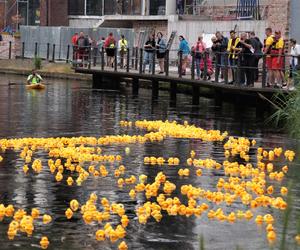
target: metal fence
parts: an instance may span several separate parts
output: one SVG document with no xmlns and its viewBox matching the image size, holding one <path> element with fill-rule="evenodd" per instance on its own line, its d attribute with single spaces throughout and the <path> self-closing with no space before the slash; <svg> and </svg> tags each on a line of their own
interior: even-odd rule
<svg viewBox="0 0 300 250">
<path fill-rule="evenodd" d="M 75 32 L 83 32 L 90 37 L 98 41 L 102 37 L 106 37 L 111 31 L 115 37 L 118 41 L 123 33 L 129 45 L 133 46 L 134 42 L 134 33 L 133 29 L 100 28 L 95 29 L 91 28 L 84 28 L 60 27 L 48 27 L 26 26 L 20 26 L 21 42 L 24 46 L 24 57 L 29 58 L 33 58 L 37 51 L 37 56 L 41 58 L 46 59 L 49 52 L 52 56 L 53 52 L 55 60 L 66 60 L 68 55 L 68 48 L 71 49 L 69 52 L 71 55 L 73 53 L 71 43 L 71 39 Z M 50 49 L 48 48 L 50 45 Z"/>
</svg>

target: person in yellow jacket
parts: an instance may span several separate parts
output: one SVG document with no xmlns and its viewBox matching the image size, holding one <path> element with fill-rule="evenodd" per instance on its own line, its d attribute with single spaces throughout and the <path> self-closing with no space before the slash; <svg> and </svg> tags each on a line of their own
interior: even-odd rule
<svg viewBox="0 0 300 250">
<path fill-rule="evenodd" d="M 128 47 L 128 41 L 126 40 L 124 35 L 121 35 L 121 39 L 119 40 L 118 45 L 120 56 L 120 64 L 121 68 L 126 67 L 126 63 L 123 61 L 127 59 L 126 58 Z"/>
<path fill-rule="evenodd" d="M 236 68 L 235 70 L 237 63 L 238 55 L 237 51 L 238 53 L 237 45 L 239 44 L 240 40 L 240 38 L 236 36 L 236 32 L 233 30 L 231 31 L 230 32 L 230 38 L 228 44 L 227 51 L 229 54 L 229 65 L 231 69 L 232 75 L 232 81 L 229 83 L 233 83 L 235 80 Z"/>
</svg>

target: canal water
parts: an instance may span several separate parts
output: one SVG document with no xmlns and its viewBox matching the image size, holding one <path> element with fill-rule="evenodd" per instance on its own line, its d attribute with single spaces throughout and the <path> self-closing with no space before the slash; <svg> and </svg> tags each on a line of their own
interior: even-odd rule
<svg viewBox="0 0 300 250">
<path fill-rule="evenodd" d="M 299 144 L 285 134 L 275 129 L 264 121 L 264 117 L 258 116 L 255 107 L 227 103 L 217 106 L 213 100 L 202 98 L 199 106 L 191 106 L 191 97 L 179 93 L 176 105 L 170 105 L 169 92 L 160 92 L 159 100 L 153 101 L 151 97 L 151 91 L 141 89 L 138 97 L 132 96 L 129 88 L 125 88 L 120 92 L 94 90 L 89 82 L 49 80 L 45 91 L 29 91 L 22 85 L 23 77 L 0 75 L 0 138 L 93 136 L 98 137 L 106 135 L 133 134 L 138 131 L 120 127 L 119 122 L 123 120 L 175 120 L 179 122 L 187 121 L 205 129 L 217 129 L 228 132 L 231 136 L 244 136 L 256 140 L 258 144 L 267 149 L 281 147 L 299 152 Z M 188 218 L 179 216 L 172 217 L 164 216 L 160 224 L 151 219 L 146 225 L 139 224 L 134 211 L 138 205 L 145 201 L 141 195 L 136 202 L 129 198 L 129 188 L 118 189 L 115 178 L 111 175 L 106 178 L 92 178 L 81 186 L 68 186 L 64 183 L 57 183 L 49 171 L 44 171 L 38 175 L 24 175 L 22 169 L 23 163 L 16 153 L 6 153 L 0 167 L 0 203 L 12 204 L 16 207 L 29 209 L 36 207 L 53 217 L 53 222 L 48 225 L 37 224 L 32 237 L 18 236 L 11 242 L 7 238 L 8 221 L 0 222 L 0 249 L 38 249 L 41 236 L 48 236 L 50 243 L 49 249 L 117 249 L 117 244 L 96 241 L 94 235 L 99 228 L 97 225 L 89 226 L 78 216 L 68 222 L 64 214 L 70 200 L 76 199 L 83 204 L 94 191 L 100 198 L 105 197 L 111 201 L 124 203 L 126 212 L 131 220 L 125 240 L 130 249 L 167 249 L 178 250 L 199 249 L 199 236 L 203 234 L 206 249 L 232 250 L 239 246 L 243 249 L 251 249 L 256 250 L 269 249 L 264 228 L 258 228 L 254 221 L 238 221 L 232 225 L 226 222 L 210 221 L 204 214 L 201 218 L 192 217 Z M 177 172 L 179 168 L 153 167 L 144 166 L 143 161 L 145 156 L 179 157 L 183 163 L 193 148 L 199 158 L 212 158 L 221 163 L 224 159 L 224 151 L 222 143 L 205 143 L 195 140 L 169 139 L 159 143 L 130 145 L 130 153 L 124 160 L 128 174 L 144 174 L 154 177 L 158 171 L 164 171 L 168 178 L 179 187 L 184 184 L 191 184 L 208 189 L 214 189 L 218 178 L 223 174 L 206 171 L 202 177 L 179 178 Z M 287 178 L 280 184 L 287 186 L 289 180 L 293 180 L 293 219 L 288 228 L 288 240 L 292 242 L 296 232 L 296 220 L 300 210 L 300 180 L 299 162 L 297 158 L 291 166 Z M 279 238 L 282 228 L 283 212 L 269 208 L 256 211 L 263 213 L 271 213 L 277 220 L 275 225 Z M 105 152 L 124 155 L 124 146 L 103 147 Z M 220 206 L 227 212 L 244 208 L 241 204 L 235 203 L 231 206 Z M 279 192 L 279 183 L 274 183 L 275 189 Z M 8 86 L 9 80 L 18 84 Z M 296 249 L 295 244 L 289 249 Z M 47 157 L 41 153 L 39 157 Z M 214 210 L 218 206 L 211 205 Z"/>
</svg>

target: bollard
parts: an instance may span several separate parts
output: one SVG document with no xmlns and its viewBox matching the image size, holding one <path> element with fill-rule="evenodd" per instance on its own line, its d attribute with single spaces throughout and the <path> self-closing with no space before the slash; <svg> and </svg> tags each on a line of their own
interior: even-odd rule
<svg viewBox="0 0 300 250">
<path fill-rule="evenodd" d="M 192 58 L 191 71 L 191 79 L 194 80 L 195 78 L 195 53 L 193 50 L 191 54 Z"/>
<path fill-rule="evenodd" d="M 50 49 L 50 45 L 51 44 L 47 43 L 47 61 L 49 61 Z"/>
<path fill-rule="evenodd" d="M 262 88 L 266 87 L 267 79 L 267 74 L 266 59 L 266 55 L 263 55 L 263 59 L 262 72 Z"/>
<path fill-rule="evenodd" d="M 55 44 L 53 44 L 52 58 L 52 61 L 54 64 L 55 60 Z"/>
<path fill-rule="evenodd" d="M 140 56 L 139 69 L 139 73 L 142 74 L 143 72 L 143 50 L 141 47 L 140 52 Z"/>
<path fill-rule="evenodd" d="M 37 48 L 37 43 L 35 43 L 34 50 L 34 57 L 37 57 L 38 53 Z"/>
<path fill-rule="evenodd" d="M 168 76 L 169 74 L 169 50 L 166 50 L 165 59 L 165 75 Z"/>
<path fill-rule="evenodd" d="M 117 71 L 118 61 L 118 50 L 119 49 L 115 48 L 115 56 L 114 60 L 115 58 L 114 63 L 114 71 Z"/>
<path fill-rule="evenodd" d="M 178 68 L 179 78 L 182 78 L 182 51 L 179 51 L 179 61 Z"/>
<path fill-rule="evenodd" d="M 66 63 L 69 63 L 69 59 L 70 49 L 70 45 L 68 45 L 67 48 L 67 54 Z"/>
<path fill-rule="evenodd" d="M 13 42 L 9 41 L 9 59 L 11 59 L 12 49 L 12 43 Z"/>
<path fill-rule="evenodd" d="M 228 52 L 224 53 L 225 58 L 224 63 L 224 69 L 223 71 L 225 84 L 228 84 L 228 53 L 226 53 Z"/>
<path fill-rule="evenodd" d="M 208 73 L 207 64 L 207 59 L 209 55 L 208 54 L 206 50 L 204 53 L 204 60 L 203 58 L 204 62 L 204 66 L 203 79 L 204 80 L 206 81 L 207 79 L 207 71 Z"/>
<path fill-rule="evenodd" d="M 22 42 L 22 59 L 26 58 L 25 57 L 25 42 Z"/>
<path fill-rule="evenodd" d="M 155 75 L 155 61 L 156 55 L 156 51 L 154 48 L 153 52 L 152 63 L 152 75 Z"/>
<path fill-rule="evenodd" d="M 127 52 L 126 56 L 127 54 L 126 67 L 126 72 L 129 72 L 130 56 L 130 50 L 128 47 Z"/>
</svg>

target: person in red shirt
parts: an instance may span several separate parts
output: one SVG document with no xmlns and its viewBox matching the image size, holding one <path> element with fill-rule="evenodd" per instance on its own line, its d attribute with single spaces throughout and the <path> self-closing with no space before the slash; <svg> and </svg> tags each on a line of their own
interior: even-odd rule
<svg viewBox="0 0 300 250">
<path fill-rule="evenodd" d="M 197 79 L 200 80 L 201 70 L 201 68 L 200 67 L 203 55 L 206 49 L 206 45 L 203 41 L 203 36 L 199 36 L 196 44 L 192 49 L 194 53 L 195 57 L 196 69 L 197 75 Z"/>
<path fill-rule="evenodd" d="M 76 60 L 78 56 L 77 52 L 78 54 L 78 50 L 77 44 L 78 36 L 79 38 L 77 31 L 72 37 L 71 42 L 72 40 L 73 50 L 73 60 Z"/>
<path fill-rule="evenodd" d="M 104 43 L 104 48 L 106 49 L 107 59 L 107 66 L 109 67 L 113 67 L 115 54 L 116 42 L 115 37 L 114 39 L 113 33 L 109 33 L 109 35 L 106 39 Z"/>
</svg>

